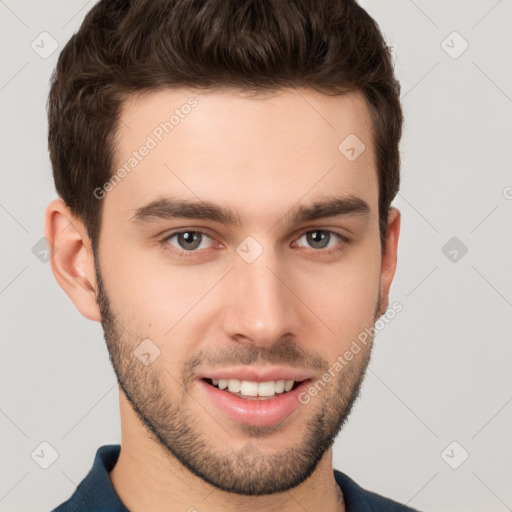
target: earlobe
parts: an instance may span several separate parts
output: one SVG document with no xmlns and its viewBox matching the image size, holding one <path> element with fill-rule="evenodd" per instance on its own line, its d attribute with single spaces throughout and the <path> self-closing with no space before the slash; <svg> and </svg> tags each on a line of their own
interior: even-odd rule
<svg viewBox="0 0 512 512">
<path fill-rule="evenodd" d="M 45 224 L 45 236 L 49 242 L 51 268 L 56 280 L 75 305 L 82 315 L 93 321 L 101 321 L 101 315 L 96 298 L 96 283 L 94 261 L 90 240 L 84 225 L 71 211 L 62 199 L 56 199 L 49 204 L 46 211 Z"/>
<path fill-rule="evenodd" d="M 396 269 L 397 261 L 398 242 L 400 230 L 401 213 L 396 207 L 391 207 L 388 217 L 388 224 L 384 249 L 381 262 L 380 305 L 379 315 L 383 315 L 387 310 L 389 303 L 389 293 Z"/>
</svg>

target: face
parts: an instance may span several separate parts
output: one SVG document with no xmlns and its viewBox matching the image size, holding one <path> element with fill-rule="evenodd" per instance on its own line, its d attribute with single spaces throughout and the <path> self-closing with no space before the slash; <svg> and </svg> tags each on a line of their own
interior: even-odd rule
<svg viewBox="0 0 512 512">
<path fill-rule="evenodd" d="M 120 386 L 140 421 L 160 446 L 195 474 L 220 489 L 241 494 L 268 494 L 290 489 L 310 476 L 338 433 L 355 400 L 370 357 L 370 342 L 340 371 L 331 371 L 334 363 L 365 328 L 373 325 L 382 306 L 382 263 L 378 224 L 378 184 L 368 111 L 359 93 L 333 98 L 316 92 L 284 90 L 255 96 L 233 91 L 202 93 L 172 89 L 129 99 L 124 107 L 117 136 L 116 169 L 130 169 L 106 187 L 96 265 L 99 304 L 106 341 Z M 358 158 L 349 159 L 337 146 L 352 133 L 366 146 Z M 324 383 L 312 398 L 307 391 L 319 380 Z M 171 128 L 164 124 L 175 112 Z M 322 377 L 331 367 L 330 380 Z M 386 297 L 389 284 L 383 283 Z"/>
</svg>

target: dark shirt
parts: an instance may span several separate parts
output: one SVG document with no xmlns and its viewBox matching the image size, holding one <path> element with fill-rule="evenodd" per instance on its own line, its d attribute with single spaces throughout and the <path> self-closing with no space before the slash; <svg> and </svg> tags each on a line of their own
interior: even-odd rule
<svg viewBox="0 0 512 512">
<path fill-rule="evenodd" d="M 104 445 L 98 449 L 91 469 L 70 498 L 51 512 L 129 512 L 116 493 L 109 477 L 109 473 L 118 460 L 121 445 Z M 363 489 L 345 474 L 334 469 L 335 479 L 342 491 L 345 504 L 346 512 L 418 512 L 410 508 L 376 494 Z"/>
</svg>

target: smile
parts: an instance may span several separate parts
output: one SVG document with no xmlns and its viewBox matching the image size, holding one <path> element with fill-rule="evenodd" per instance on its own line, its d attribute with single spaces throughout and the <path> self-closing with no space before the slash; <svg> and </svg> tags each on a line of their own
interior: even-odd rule
<svg viewBox="0 0 512 512">
<path fill-rule="evenodd" d="M 299 383 L 293 380 L 273 380 L 262 382 L 251 381 L 247 380 L 229 379 L 208 379 L 210 384 L 221 390 L 224 390 L 241 398 L 261 400 L 270 399 L 278 394 L 286 393 L 292 390 Z"/>
<path fill-rule="evenodd" d="M 273 375 L 267 371 L 264 375 L 251 369 L 246 369 L 245 374 L 250 380 L 244 380 L 239 370 L 232 372 L 220 372 L 213 376 L 201 376 L 197 381 L 201 393 L 209 404 L 214 407 L 216 413 L 236 422 L 254 426 L 269 426 L 279 424 L 288 418 L 296 411 L 300 410 L 302 405 L 298 397 L 302 391 L 306 390 L 312 381 L 311 374 L 277 370 Z"/>
</svg>

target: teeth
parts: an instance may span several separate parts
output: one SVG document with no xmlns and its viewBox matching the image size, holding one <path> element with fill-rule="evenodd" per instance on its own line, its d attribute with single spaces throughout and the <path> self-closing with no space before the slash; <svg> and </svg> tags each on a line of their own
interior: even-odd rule
<svg viewBox="0 0 512 512">
<path fill-rule="evenodd" d="M 294 384 L 294 381 L 292 380 L 287 380 L 285 383 L 285 390 L 286 392 L 290 391 Z"/>
<path fill-rule="evenodd" d="M 267 382 L 262 382 L 258 384 L 258 395 L 261 396 L 271 396 L 275 395 L 275 382 L 271 381 Z"/>
<path fill-rule="evenodd" d="M 295 380 L 282 380 L 261 382 L 247 381 L 241 381 L 237 379 L 212 379 L 212 384 L 222 390 L 226 389 L 233 393 L 239 393 L 243 396 L 247 396 L 254 397 L 258 396 L 263 397 L 270 397 L 281 393 L 290 391 L 295 384 Z"/>
<path fill-rule="evenodd" d="M 241 390 L 241 381 L 236 379 L 229 379 L 228 382 L 228 387 L 229 391 L 234 393 L 242 391 Z"/>
<path fill-rule="evenodd" d="M 258 382 L 243 381 L 242 380 L 241 385 L 240 393 L 245 396 L 258 396 L 259 386 Z"/>
</svg>

